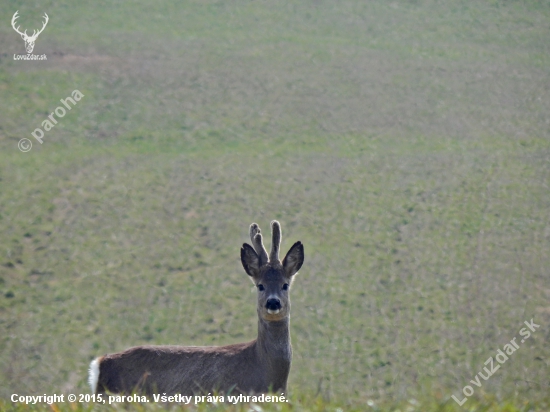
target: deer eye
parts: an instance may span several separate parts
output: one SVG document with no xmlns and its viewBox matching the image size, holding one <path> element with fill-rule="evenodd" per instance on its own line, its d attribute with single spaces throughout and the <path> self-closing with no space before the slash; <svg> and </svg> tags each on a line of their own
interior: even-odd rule
<svg viewBox="0 0 550 412">
<path fill-rule="evenodd" d="M 265 289 L 263 285 L 261 284 L 260 284 L 257 286 L 259 291 L 264 291 Z"/>
<path fill-rule="evenodd" d="M 286 290 L 284 291 L 288 290 L 289 286 L 286 282 L 283 286 L 283 290 Z"/>
</svg>

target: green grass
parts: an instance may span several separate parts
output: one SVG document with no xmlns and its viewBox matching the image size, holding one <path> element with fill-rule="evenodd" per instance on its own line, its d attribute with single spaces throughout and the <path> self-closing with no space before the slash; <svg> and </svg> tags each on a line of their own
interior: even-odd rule
<svg viewBox="0 0 550 412">
<path fill-rule="evenodd" d="M 9 402 L 10 394 L 87 393 L 86 370 L 92 357 L 139 344 L 219 345 L 254 339 L 256 331 L 254 294 L 239 261 L 239 249 L 253 220 L 265 229 L 272 218 L 282 221 L 284 250 L 298 239 L 305 244 L 306 260 L 292 291 L 292 338 L 294 356 L 289 385 L 291 402 L 282 406 L 260 406 L 266 410 L 350 410 L 450 411 L 459 410 L 510 411 L 548 410 L 549 323 L 550 178 L 550 6 L 545 1 L 401 1 L 203 2 L 44 2 L 39 5 L 0 3 L 0 14 L 9 17 L 19 9 L 21 25 L 37 26 L 44 11 L 51 21 L 37 40 L 34 53 L 48 55 L 47 62 L 13 61 L 12 55 L 24 53 L 23 41 L 7 24 L 0 28 L 0 176 L 0 387 L 1 409 L 28 410 Z M 460 409 L 453 400 L 496 352 L 519 333 L 526 319 L 542 325 Z M 38 144 L 30 134 L 76 88 L 85 95 Z M 32 139 L 33 150 L 23 154 L 16 148 L 20 138 Z"/>
</svg>

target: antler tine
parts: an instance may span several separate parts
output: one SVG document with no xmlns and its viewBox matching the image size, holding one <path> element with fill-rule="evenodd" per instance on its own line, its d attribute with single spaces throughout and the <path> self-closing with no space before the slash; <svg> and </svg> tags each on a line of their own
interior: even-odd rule
<svg viewBox="0 0 550 412">
<path fill-rule="evenodd" d="M 281 235 L 281 230 L 280 223 L 274 219 L 271 223 L 272 235 L 272 244 L 271 251 L 269 259 L 270 262 L 279 261 L 279 252 L 282 234 Z"/>
<path fill-rule="evenodd" d="M 250 236 L 252 244 L 259 258 L 260 262 L 260 266 L 262 266 L 268 262 L 268 257 L 267 252 L 264 246 L 263 247 L 263 242 L 260 228 L 256 223 L 252 223 L 250 227 Z"/>
<path fill-rule="evenodd" d="M 44 20 L 43 25 L 43 26 L 35 35 L 33 32 L 33 37 L 38 36 L 45 28 L 49 20 L 47 13 L 44 13 L 45 22 Z"/>
<path fill-rule="evenodd" d="M 16 22 L 17 18 L 19 18 L 18 13 L 18 9 L 14 14 L 12 18 L 12 25 L 13 27 Z"/>
<path fill-rule="evenodd" d="M 20 16 L 18 15 L 18 11 L 16 11 L 13 16 L 12 19 L 12 26 L 15 31 L 21 35 L 25 34 L 26 36 L 26 30 L 25 33 L 21 33 L 19 29 L 20 28 L 20 24 L 17 28 L 15 27 L 16 21 Z"/>
<path fill-rule="evenodd" d="M 18 33 L 23 36 L 25 36 L 29 39 L 36 39 L 40 33 L 44 30 L 49 20 L 49 16 L 45 12 L 43 18 L 45 19 L 43 23 L 43 27 L 39 30 L 34 29 L 32 35 L 30 36 L 27 35 L 27 29 L 23 32 L 19 31 L 20 25 L 16 27 L 16 23 L 17 19 L 21 16 L 18 15 L 18 11 L 16 11 L 13 16 L 12 19 L 12 26 L 14 30 Z"/>
</svg>

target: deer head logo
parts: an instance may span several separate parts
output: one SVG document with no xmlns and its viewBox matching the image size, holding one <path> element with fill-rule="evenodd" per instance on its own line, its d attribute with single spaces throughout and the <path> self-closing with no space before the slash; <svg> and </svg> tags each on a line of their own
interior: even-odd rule
<svg viewBox="0 0 550 412">
<path fill-rule="evenodd" d="M 12 18 L 12 21 L 11 21 L 13 29 L 18 33 L 19 33 L 25 42 L 25 47 L 28 54 L 32 53 L 36 40 L 39 35 L 44 29 L 48 23 L 49 19 L 48 14 L 44 13 L 44 20 L 42 28 L 38 31 L 34 30 L 32 36 L 28 36 L 26 32 L 21 32 L 19 29 L 20 26 L 16 27 L 16 21 L 19 17 L 18 15 L 18 11 L 16 11 Z"/>
</svg>

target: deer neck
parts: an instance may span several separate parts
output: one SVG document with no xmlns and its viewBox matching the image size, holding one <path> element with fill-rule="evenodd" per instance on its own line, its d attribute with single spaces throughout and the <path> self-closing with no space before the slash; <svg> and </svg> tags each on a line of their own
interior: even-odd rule
<svg viewBox="0 0 550 412">
<path fill-rule="evenodd" d="M 260 318 L 258 324 L 258 336 L 256 349 L 259 359 L 261 359 L 267 373 L 267 377 L 274 391 L 282 390 L 286 391 L 286 384 L 290 368 L 292 354 L 289 325 L 290 321 L 288 317 L 280 321 L 276 321 L 268 322 Z"/>
</svg>

